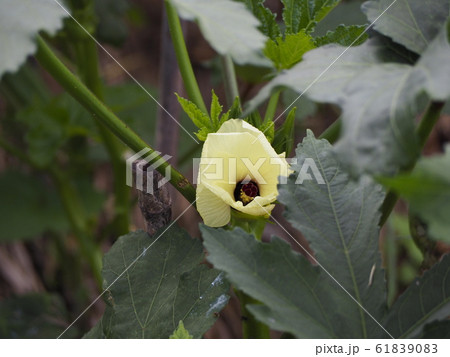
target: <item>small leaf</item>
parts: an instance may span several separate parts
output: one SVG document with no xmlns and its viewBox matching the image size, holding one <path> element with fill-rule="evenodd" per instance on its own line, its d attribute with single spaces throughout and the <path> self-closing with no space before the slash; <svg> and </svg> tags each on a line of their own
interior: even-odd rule
<svg viewBox="0 0 450 357">
<path fill-rule="evenodd" d="M 145 232 L 135 232 L 119 238 L 104 258 L 103 278 L 105 287 L 116 281 L 106 293 L 107 309 L 102 319 L 103 335 L 112 338 L 168 338 L 177 327 L 181 319 L 187 330 L 196 338 L 200 338 L 216 320 L 217 314 L 227 303 L 229 286 L 222 273 L 201 264 L 204 256 L 200 240 L 190 238 L 187 233 L 176 226 L 167 229 L 163 229 L 151 237 Z M 124 272 L 132 263 L 134 263 L 119 280 L 115 281 L 120 273 Z"/>
<path fill-rule="evenodd" d="M 345 46 L 357 46 L 361 44 L 368 39 L 368 35 L 364 33 L 366 26 L 355 25 L 349 26 L 344 25 L 340 25 L 333 31 L 328 31 L 325 36 L 315 38 L 314 40 L 316 47 L 324 46 L 324 45 L 332 43 L 336 43 Z"/>
<path fill-rule="evenodd" d="M 266 39 L 264 35 L 258 31 L 259 22 L 247 8 L 243 3 L 227 0 L 170 0 L 175 7 L 182 18 L 189 20 L 196 21 L 204 37 L 215 50 L 222 55 L 229 54 L 237 64 L 251 64 L 266 67 L 270 66 L 269 61 L 262 56 L 262 51 Z"/>
<path fill-rule="evenodd" d="M 450 0 L 399 0 L 394 3 L 390 0 L 372 0 L 363 4 L 362 9 L 371 23 L 374 22 L 374 28 L 379 32 L 391 38 L 396 42 L 404 46 L 410 50 L 419 54 L 425 51 L 429 43 L 433 40 L 448 17 L 450 9 Z M 388 12 L 387 16 L 381 16 L 385 11 Z"/>
<path fill-rule="evenodd" d="M 294 144 L 294 135 L 295 119 L 296 107 L 293 107 L 288 114 L 285 121 L 280 128 L 276 130 L 274 138 L 273 146 L 278 154 L 285 152 L 287 157 L 289 156 Z"/>
<path fill-rule="evenodd" d="M 220 105 L 218 98 L 213 89 L 212 92 L 212 97 L 210 111 L 210 115 L 212 122 L 213 127 L 216 132 L 219 128 L 219 117 L 222 112 L 222 105 Z"/>
<path fill-rule="evenodd" d="M 233 102 L 232 106 L 230 108 L 227 113 L 228 114 L 228 118 L 232 119 L 236 119 L 241 118 L 242 114 L 242 111 L 239 97 L 236 97 Z"/>
<path fill-rule="evenodd" d="M 304 54 L 314 48 L 315 48 L 314 42 L 311 36 L 303 31 L 296 34 L 287 34 L 284 39 L 281 37 L 276 38 L 276 40 L 269 40 L 266 44 L 264 51 L 264 54 L 271 59 L 275 66 L 278 70 L 291 68 L 295 64 L 301 60 Z"/>
<path fill-rule="evenodd" d="M 258 129 L 264 133 L 269 143 L 272 143 L 274 139 L 275 132 L 274 131 L 274 122 L 271 120 L 261 124 L 258 128 Z"/>
<path fill-rule="evenodd" d="M 398 299 L 393 305 L 386 317 L 384 324 L 387 330 L 396 338 L 415 338 L 420 337 L 425 325 L 437 319 L 447 317 L 450 312 L 450 285 L 448 282 L 448 277 L 450 273 L 450 255 L 447 254 L 420 278 L 416 278 L 408 288 Z"/>
<path fill-rule="evenodd" d="M 15 72 L 19 67 L 26 60 L 27 56 L 33 54 L 36 50 L 35 38 L 41 30 L 45 31 L 51 35 L 55 34 L 63 25 L 63 19 L 69 15 L 53 0 L 1 0 L 0 5 L 0 77 L 6 72 Z"/>
<path fill-rule="evenodd" d="M 282 13 L 284 22 L 286 26 L 286 34 L 295 34 L 302 30 L 306 32 L 311 32 L 317 23 L 323 19 L 341 0 L 281 0 L 284 6 L 283 13 Z"/>
<path fill-rule="evenodd" d="M 180 320 L 178 326 L 174 332 L 169 338 L 172 339 L 193 339 L 193 336 L 189 334 L 189 333 L 185 328 L 182 320 Z"/>
<path fill-rule="evenodd" d="M 272 13 L 272 11 L 263 5 L 266 0 L 239 0 L 243 1 L 261 23 L 259 27 L 262 33 L 273 40 L 274 40 L 281 35 L 279 26 L 276 20 L 276 14 Z"/>
<path fill-rule="evenodd" d="M 176 93 L 175 94 L 180 104 L 185 112 L 196 126 L 200 129 L 196 134 L 197 138 L 201 141 L 205 141 L 208 134 L 217 130 L 214 125 L 211 121 L 210 117 L 201 110 L 192 102 L 186 99 L 181 97 Z M 217 108 L 213 108 L 214 104 L 214 95 L 213 97 L 213 102 L 211 106 L 211 114 L 213 110 L 217 110 Z M 220 106 L 218 102 L 216 103 Z"/>
<path fill-rule="evenodd" d="M 450 171 L 450 146 L 447 146 L 444 155 L 421 158 L 412 172 L 408 174 L 403 174 L 393 178 L 380 178 L 380 182 L 392 189 L 405 199 L 410 203 L 410 209 L 424 220 L 428 227 L 428 231 L 433 238 L 450 243 L 450 222 L 448 218 L 450 215 L 450 179 L 448 174 Z"/>
</svg>

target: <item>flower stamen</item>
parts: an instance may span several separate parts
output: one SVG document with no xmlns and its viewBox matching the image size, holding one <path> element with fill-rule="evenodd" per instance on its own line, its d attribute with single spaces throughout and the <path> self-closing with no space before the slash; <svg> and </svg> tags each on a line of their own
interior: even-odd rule
<svg viewBox="0 0 450 357">
<path fill-rule="evenodd" d="M 244 206 L 251 202 L 256 196 L 259 196 L 259 189 L 257 184 L 253 181 L 240 181 L 240 182 L 236 184 L 236 187 L 234 191 L 234 197 L 236 201 L 240 201 L 242 202 Z"/>
</svg>

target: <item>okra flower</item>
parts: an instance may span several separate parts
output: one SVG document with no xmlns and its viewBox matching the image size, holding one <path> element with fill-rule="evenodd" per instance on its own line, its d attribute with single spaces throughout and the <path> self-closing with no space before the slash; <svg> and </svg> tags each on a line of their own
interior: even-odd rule
<svg viewBox="0 0 450 357">
<path fill-rule="evenodd" d="M 224 123 L 216 133 L 208 134 L 202 152 L 199 169 L 196 194 L 197 200 L 197 208 L 206 225 L 213 227 L 219 227 L 227 224 L 230 220 L 232 209 L 254 216 L 268 216 L 272 210 L 278 194 L 277 187 L 279 176 L 288 176 L 288 165 L 283 154 L 278 155 L 262 132 L 241 119 L 230 119 Z"/>
</svg>

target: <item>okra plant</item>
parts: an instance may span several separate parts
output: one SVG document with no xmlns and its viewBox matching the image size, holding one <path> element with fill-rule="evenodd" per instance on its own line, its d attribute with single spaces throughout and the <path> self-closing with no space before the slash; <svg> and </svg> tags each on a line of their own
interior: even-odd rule
<svg viewBox="0 0 450 357">
<path fill-rule="evenodd" d="M 160 88 L 145 84 L 129 70 L 136 58 L 119 57 L 129 27 L 147 26 L 143 10 L 132 0 L 0 0 L 0 147 L 4 160 L 0 160 L 0 242 L 5 249 L 23 241 L 33 255 L 43 285 L 39 293 L 19 295 L 0 291 L 0 337 L 169 338 L 197 338 L 216 336 L 211 331 L 230 301 L 240 300 L 240 329 L 234 334 L 246 338 L 450 338 L 450 279 L 450 148 L 442 139 L 432 156 L 422 153 L 438 120 L 446 120 L 450 95 L 450 0 L 279 0 L 166 0 L 152 3 L 163 15 Z M 200 71 L 191 63 L 193 40 L 186 38 L 186 27 L 207 42 L 214 54 L 202 70 L 211 72 L 211 80 L 199 81 Z M 130 81 L 113 86 L 106 76 L 106 62 Z M 137 229 L 133 220 L 137 194 L 146 225 Z M 95 182 L 98 177 L 108 178 L 103 186 Z M 172 79 L 179 70 L 182 85 Z M 180 223 L 189 210 L 189 222 Z"/>
</svg>

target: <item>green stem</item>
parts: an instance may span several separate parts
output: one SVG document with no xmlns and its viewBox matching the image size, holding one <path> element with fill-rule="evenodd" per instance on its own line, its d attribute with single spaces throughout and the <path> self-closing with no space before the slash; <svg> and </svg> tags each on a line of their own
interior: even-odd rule
<svg viewBox="0 0 450 357">
<path fill-rule="evenodd" d="M 332 144 L 336 142 L 339 137 L 342 123 L 342 121 L 340 117 L 334 121 L 319 137 L 319 139 L 325 139 L 331 143 Z"/>
<path fill-rule="evenodd" d="M 416 131 L 419 142 L 420 149 L 422 150 L 433 128 L 440 116 L 440 114 L 445 104 L 446 103 L 440 102 L 431 102 L 428 107 Z M 380 226 L 384 225 L 391 213 L 398 199 L 398 195 L 394 191 L 390 190 L 387 194 L 381 208 L 382 215 L 380 219 Z M 402 171 L 406 172 L 410 172 L 415 166 L 415 161 L 413 164 L 407 167 Z"/>
<path fill-rule="evenodd" d="M 223 76 L 226 95 L 228 106 L 231 107 L 235 99 L 235 98 L 239 96 L 238 84 L 237 83 L 235 70 L 233 62 L 229 55 L 222 55 L 221 60 L 223 71 Z"/>
<path fill-rule="evenodd" d="M 122 155 L 122 148 L 120 143 L 106 127 L 97 121 L 96 121 L 99 133 L 104 143 L 109 155 L 112 164 L 114 179 L 115 211 L 116 215 L 115 224 L 115 234 L 120 236 L 129 232 L 129 189 L 126 184 L 126 178 L 124 174 L 126 167 Z M 98 69 L 98 54 L 95 42 L 86 35 L 77 45 L 78 52 L 77 59 L 79 69 L 81 77 L 86 85 L 99 100 L 103 101 L 103 90 Z"/>
<path fill-rule="evenodd" d="M 156 152 L 147 144 L 132 130 L 124 123 L 94 95 L 89 90 L 84 84 L 79 81 L 55 55 L 42 38 L 38 37 L 38 49 L 36 57 L 40 63 L 67 92 L 71 95 L 92 114 L 94 118 L 103 124 L 132 150 L 138 152 L 144 149 L 148 149 L 147 154 Z M 164 175 L 168 166 L 171 174 L 170 182 L 189 202 L 195 202 L 195 189 L 185 177 L 165 161 L 155 169 Z M 148 162 L 151 164 L 161 160 L 159 155 Z"/>
<path fill-rule="evenodd" d="M 270 120 L 274 120 L 273 119 L 275 115 L 278 103 L 279 98 L 281 91 L 279 90 L 274 93 L 271 96 L 269 100 L 265 114 L 264 121 L 264 123 L 266 123 Z"/>
<path fill-rule="evenodd" d="M 180 20 L 176 11 L 170 0 L 165 0 L 164 2 L 171 36 L 174 47 L 177 60 L 185 88 L 189 98 L 200 109 L 205 113 L 209 113 L 203 100 L 191 63 L 185 42 Z"/>
<path fill-rule="evenodd" d="M 71 225 L 79 244 L 82 255 L 86 258 L 95 278 L 99 290 L 102 290 L 102 281 L 103 281 L 101 273 L 102 265 L 102 256 L 101 251 L 95 243 L 93 237 L 88 234 L 89 230 L 83 208 L 75 189 L 74 188 L 67 177 L 59 170 L 55 168 L 50 168 L 50 173 L 57 188 Z"/>
<path fill-rule="evenodd" d="M 268 326 L 258 321 L 248 310 L 246 306 L 250 304 L 260 304 L 259 302 L 248 295 L 241 291 L 235 290 L 235 292 L 238 297 L 240 301 L 241 308 L 242 328 L 243 338 L 248 339 L 270 339 L 270 330 Z"/>
</svg>

